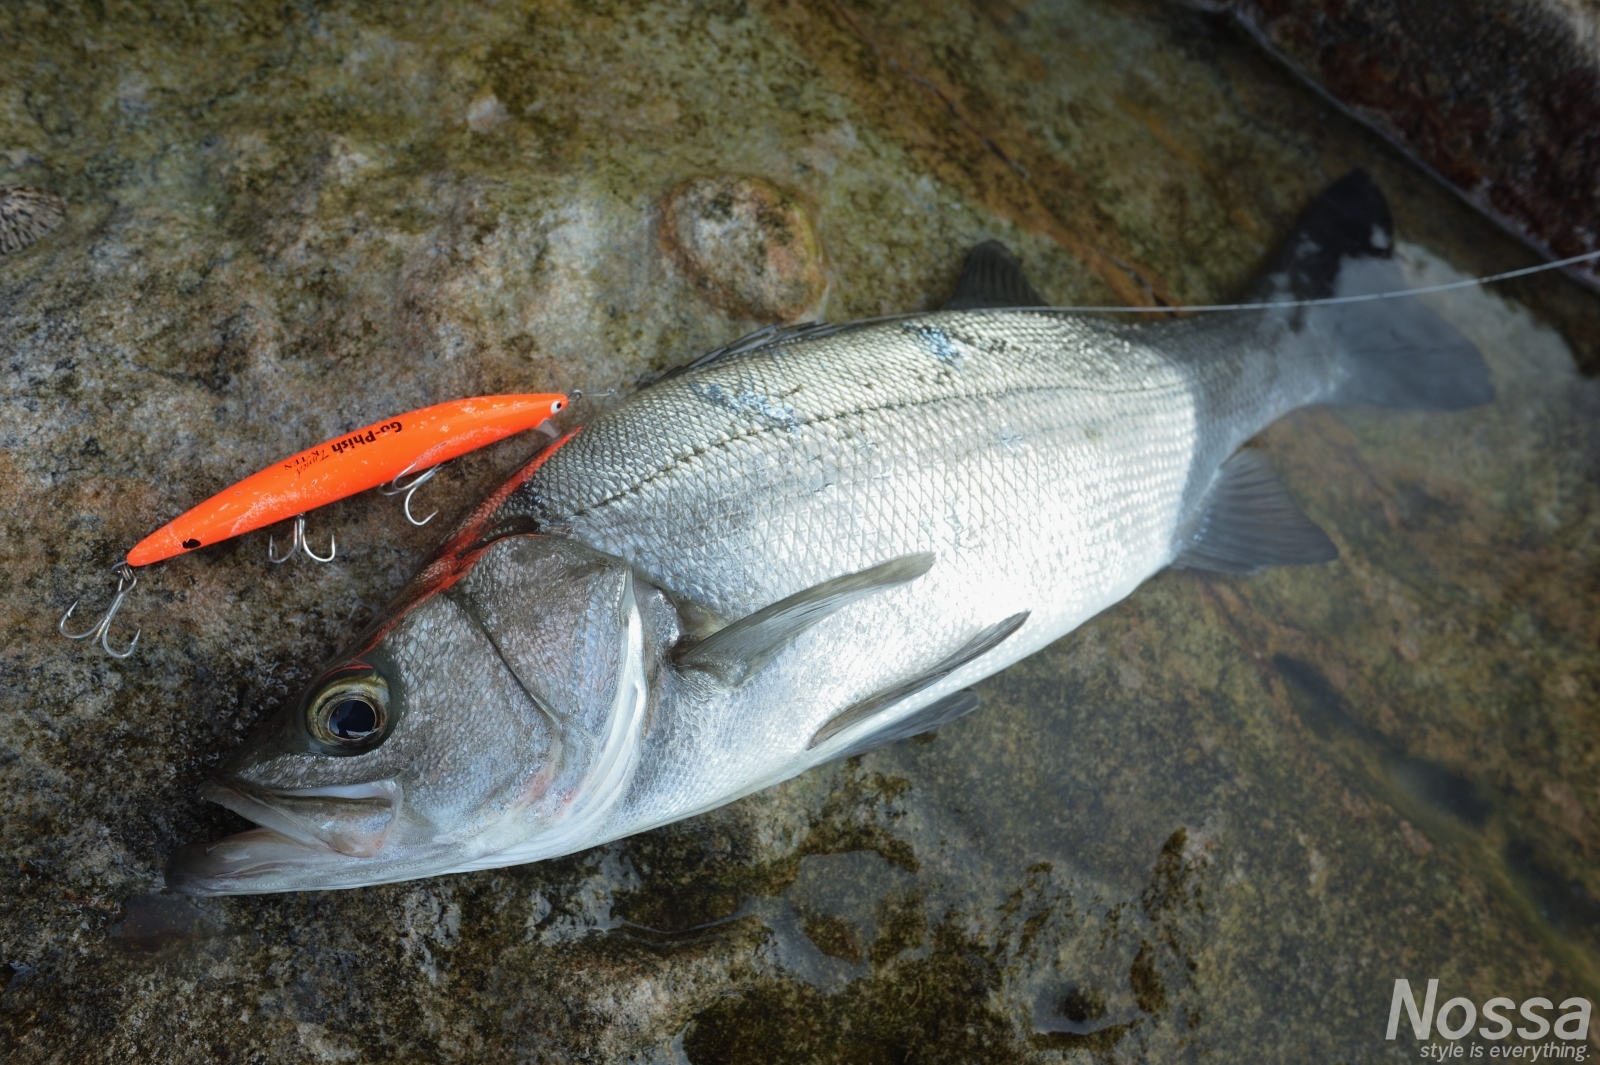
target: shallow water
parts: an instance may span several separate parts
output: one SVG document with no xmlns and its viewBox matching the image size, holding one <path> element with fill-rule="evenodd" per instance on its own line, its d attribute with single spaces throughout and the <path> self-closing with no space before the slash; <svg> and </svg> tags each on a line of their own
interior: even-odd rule
<svg viewBox="0 0 1600 1065">
<path fill-rule="evenodd" d="M 159 894 L 166 855 L 238 824 L 192 796 L 210 768 L 384 603 L 437 534 L 398 526 L 389 501 L 355 498 L 311 519 L 343 544 L 337 565 L 266 567 L 259 535 L 149 571 L 126 619 L 145 628 L 137 656 L 117 663 L 53 635 L 58 613 L 141 535 L 271 457 L 393 411 L 476 391 L 619 388 L 760 325 L 766 300 L 810 298 L 808 261 L 826 283 L 809 313 L 836 319 L 937 305 L 971 244 L 995 236 L 1019 251 L 1039 289 L 1055 301 L 1223 298 L 1252 273 L 1312 194 L 1353 165 L 1369 168 L 1393 200 L 1406 268 L 1419 285 L 1528 264 L 1529 254 L 1217 23 L 1176 6 L 1062 2 L 1031 4 L 602 4 L 408 8 L 382 24 L 357 4 L 298 10 L 149 5 L 137 12 L 13 13 L 0 59 L 0 182 L 48 186 L 69 201 L 68 222 L 24 253 L 0 259 L 0 553 L 0 779 L 5 787 L 0 1050 L 16 1061 L 866 1061 L 1398 1060 L 1419 1055 L 1411 1032 L 1384 1039 L 1395 979 L 1440 980 L 1440 998 L 1600 998 L 1600 476 L 1600 385 L 1576 373 L 1569 341 L 1598 298 L 1556 277 L 1426 299 L 1484 350 L 1500 394 L 1491 407 L 1445 415 L 1372 410 L 1300 411 L 1257 441 L 1342 554 L 1338 563 L 1241 579 L 1166 572 L 1079 631 L 981 686 L 984 709 L 939 731 L 801 777 L 711 814 L 556 862 L 351 892 L 195 901 Z M 693 177 L 760 179 L 813 230 L 795 285 L 777 294 L 695 274 L 703 260 L 662 240 L 663 198 Z M 467 459 L 425 491 L 453 520 L 531 448 L 513 441 Z"/>
</svg>

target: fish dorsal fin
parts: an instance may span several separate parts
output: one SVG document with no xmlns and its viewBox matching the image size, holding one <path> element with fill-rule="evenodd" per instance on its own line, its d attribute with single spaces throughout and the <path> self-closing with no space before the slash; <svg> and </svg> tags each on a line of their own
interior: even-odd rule
<svg viewBox="0 0 1600 1065">
<path fill-rule="evenodd" d="M 897 741 L 932 731 L 977 709 L 981 701 L 979 695 L 971 689 L 963 689 L 938 700 L 879 731 L 871 733 L 832 755 L 830 761 L 856 756 Z"/>
<path fill-rule="evenodd" d="M 978 245 L 970 251 L 954 293 L 944 306 L 945 310 L 963 310 L 1017 307 L 1041 307 L 1046 302 L 1029 283 L 1023 272 L 1020 260 L 1002 243 L 991 240 Z"/>
<path fill-rule="evenodd" d="M 962 666 L 993 650 L 1021 628 L 1029 616 L 1029 612 L 1021 612 L 985 628 L 953 653 L 922 673 L 858 701 L 836 715 L 820 727 L 808 743 L 808 749 L 813 749 L 852 726 L 866 720 L 943 679 Z M 895 733 L 890 739 L 913 735 L 937 725 L 924 725 L 913 732 L 900 731 L 901 721 L 886 731 Z"/>
<path fill-rule="evenodd" d="M 748 353 L 794 341 L 819 339 L 860 327 L 869 322 L 837 323 L 807 321 L 788 326 L 770 325 L 758 329 L 723 346 L 696 358 L 690 362 L 667 371 L 651 384 L 659 384 L 693 370 L 697 370 Z"/>
<path fill-rule="evenodd" d="M 1202 505 L 1199 517 L 1181 541 L 1173 566 L 1233 574 L 1251 574 L 1273 566 L 1316 564 L 1337 559 L 1339 551 L 1326 534 L 1301 511 L 1259 451 L 1240 450 L 1221 466 Z"/>
<path fill-rule="evenodd" d="M 803 631 L 853 602 L 920 577 L 930 569 L 935 559 L 933 553 L 917 553 L 896 558 L 861 571 L 834 578 L 788 597 L 727 626 L 701 641 L 680 658 L 679 667 L 707 672 L 733 688 L 755 674 Z"/>
</svg>

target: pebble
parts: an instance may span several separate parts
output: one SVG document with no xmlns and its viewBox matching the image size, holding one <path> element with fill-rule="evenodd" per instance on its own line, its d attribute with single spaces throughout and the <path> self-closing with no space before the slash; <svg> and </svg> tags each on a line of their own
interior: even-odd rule
<svg viewBox="0 0 1600 1065">
<path fill-rule="evenodd" d="M 713 304 L 733 314 L 771 321 L 792 321 L 817 301 L 825 284 L 820 248 L 808 213 L 796 198 L 761 179 L 726 177 L 695 178 L 670 191 L 662 203 L 662 239 L 664 247 L 693 285 Z"/>
</svg>

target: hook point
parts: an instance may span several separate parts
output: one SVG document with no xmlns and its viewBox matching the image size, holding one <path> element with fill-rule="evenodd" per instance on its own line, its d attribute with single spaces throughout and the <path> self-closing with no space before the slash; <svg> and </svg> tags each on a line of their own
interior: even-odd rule
<svg viewBox="0 0 1600 1065">
<path fill-rule="evenodd" d="M 388 484 L 380 489 L 381 494 L 390 496 L 404 493 L 403 510 L 406 518 L 413 525 L 419 527 L 425 525 L 437 515 L 437 509 L 425 518 L 418 520 L 411 512 L 411 504 L 413 496 L 420 487 L 434 477 L 447 463 L 439 463 L 423 471 L 408 482 L 401 481 L 407 471 L 404 471 Z"/>
<path fill-rule="evenodd" d="M 104 615 L 87 631 L 75 634 L 67 631 L 66 625 L 81 600 L 75 600 L 58 623 L 58 630 L 62 636 L 74 640 L 90 639 L 98 636 L 102 646 L 108 654 L 115 658 L 128 658 L 133 652 L 138 640 L 138 632 L 124 652 L 113 651 L 109 644 L 109 627 L 127 597 L 137 584 L 138 579 L 131 566 L 124 562 L 113 567 L 113 572 L 118 574 L 118 586 L 111 604 Z"/>
</svg>

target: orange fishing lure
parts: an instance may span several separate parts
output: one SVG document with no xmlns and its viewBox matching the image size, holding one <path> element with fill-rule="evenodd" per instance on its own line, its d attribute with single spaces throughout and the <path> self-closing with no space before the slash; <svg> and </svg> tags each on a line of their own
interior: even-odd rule
<svg viewBox="0 0 1600 1065">
<path fill-rule="evenodd" d="M 476 397 L 435 405 L 379 421 L 290 456 L 220 492 L 151 534 L 130 551 L 125 561 L 131 566 L 144 566 L 267 526 L 392 480 L 410 471 L 419 471 L 536 426 L 565 408 L 568 397 L 558 394 L 525 394 Z"/>
</svg>

